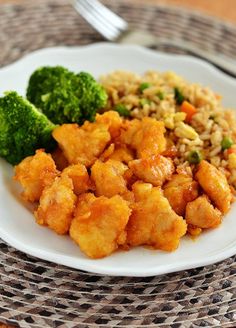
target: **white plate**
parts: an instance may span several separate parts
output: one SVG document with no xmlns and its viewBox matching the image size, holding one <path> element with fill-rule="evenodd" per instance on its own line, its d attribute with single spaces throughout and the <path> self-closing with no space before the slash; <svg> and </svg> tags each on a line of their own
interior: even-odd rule
<svg viewBox="0 0 236 328">
<path fill-rule="evenodd" d="M 92 272 L 112 275 L 135 276 L 148 276 L 162 274 L 209 264 L 222 260 L 236 253 L 236 232 L 235 225 L 236 207 L 234 206 L 224 219 L 222 225 L 218 228 L 204 233 L 195 241 L 187 237 L 182 238 L 179 249 L 174 252 L 170 253 L 142 248 L 133 248 L 130 252 L 119 251 L 106 258 L 98 260 L 91 260 L 81 253 L 79 248 L 66 236 L 58 236 L 47 228 L 42 227 L 36 224 L 30 206 L 22 202 L 19 195 L 20 191 L 16 183 L 12 181 L 13 168 L 3 160 L 0 160 L 1 175 L 0 180 L 0 237 L 16 248 L 33 256 L 67 266 Z M 39 50 L 27 56 L 13 64 L 0 70 L 0 94 L 6 90 L 16 90 L 24 96 L 29 75 L 38 67 L 44 65 L 63 65 L 72 70 L 77 71 L 83 70 L 91 72 L 96 77 L 116 69 L 130 70 L 139 73 L 152 69 L 160 71 L 172 70 L 193 82 L 199 82 L 212 88 L 224 96 L 224 105 L 236 108 L 235 92 L 236 88 L 236 81 L 218 71 L 209 64 L 189 56 L 179 56 L 160 53 L 135 46 L 122 46 L 103 43 L 82 47 L 67 48 L 62 47 Z"/>
</svg>

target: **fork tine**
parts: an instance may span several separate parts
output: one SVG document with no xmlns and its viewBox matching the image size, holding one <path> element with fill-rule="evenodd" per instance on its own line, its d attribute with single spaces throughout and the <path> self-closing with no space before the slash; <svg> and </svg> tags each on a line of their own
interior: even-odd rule
<svg viewBox="0 0 236 328">
<path fill-rule="evenodd" d="M 101 20 L 101 17 L 97 15 L 94 15 L 94 12 L 88 9 L 83 0 L 76 0 L 72 2 L 75 8 L 81 15 L 84 19 L 85 19 L 98 31 L 107 39 L 112 41 L 113 40 L 119 35 L 119 30 L 115 28 L 112 26 L 108 25 L 106 21 Z"/>
<path fill-rule="evenodd" d="M 118 27 L 114 25 L 114 24 L 112 21 L 108 20 L 108 16 L 104 15 L 102 9 L 101 11 L 96 9 L 96 7 L 88 1 L 86 0 L 77 0 L 77 3 L 80 3 L 80 6 L 84 8 L 87 12 L 89 15 L 94 16 L 92 17 L 103 24 L 103 25 L 112 30 L 117 31 Z"/>
<path fill-rule="evenodd" d="M 118 28 L 123 30 L 128 28 L 128 25 L 126 21 L 119 16 L 117 15 L 101 3 L 97 0 L 83 0 L 81 1 L 88 3 L 86 4 L 90 5 L 91 9 L 95 10 L 98 14 L 102 16 L 108 21 L 109 21 Z"/>
<path fill-rule="evenodd" d="M 96 29 L 104 36 L 109 40 L 113 41 L 119 36 L 122 31 L 128 27 L 128 24 L 122 19 L 118 16 L 113 13 L 108 9 L 96 0 L 73 0 L 73 4 L 76 10 Z M 115 20 L 116 24 L 113 24 Z M 114 16 L 114 21 L 112 20 Z"/>
</svg>

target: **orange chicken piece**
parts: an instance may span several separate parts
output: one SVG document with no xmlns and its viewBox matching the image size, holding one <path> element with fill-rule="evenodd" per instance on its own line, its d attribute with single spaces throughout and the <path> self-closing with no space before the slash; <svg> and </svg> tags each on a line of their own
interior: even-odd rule
<svg viewBox="0 0 236 328">
<path fill-rule="evenodd" d="M 171 159 L 167 158 L 164 157 L 160 155 L 156 155 L 149 158 L 140 159 L 131 161 L 129 162 L 128 166 L 137 177 L 145 182 L 150 183 L 151 183 L 155 186 L 161 186 L 165 181 L 170 179 L 172 174 L 174 171 L 174 165 Z"/>
<path fill-rule="evenodd" d="M 15 168 L 15 174 L 14 179 L 18 181 L 22 186 L 24 190 L 22 194 L 23 198 L 28 201 L 34 202 L 39 200 L 43 191 L 45 187 L 51 185 L 56 177 L 59 173 L 56 168 L 56 166 L 50 154 L 45 153 L 44 150 L 41 149 L 36 151 L 35 155 L 27 157 L 20 162 Z"/>
<path fill-rule="evenodd" d="M 80 247 L 83 252 L 91 258 L 95 259 L 104 257 L 115 251 L 119 246 L 124 244 L 126 239 L 126 232 L 125 230 L 131 211 L 126 201 L 117 195 L 109 199 L 103 196 L 94 199 L 94 197 L 89 194 L 89 196 L 83 195 L 79 196 L 77 207 L 75 211 L 75 215 L 70 228 L 70 236 Z"/>
<path fill-rule="evenodd" d="M 172 209 L 168 201 L 164 196 L 160 187 L 154 187 L 150 184 L 138 182 L 133 185 L 133 190 L 136 202 L 132 207 L 132 213 L 127 226 L 127 244 L 132 246 L 145 245 L 149 245 L 157 249 L 172 251 L 178 247 L 180 239 L 186 233 L 187 227 L 186 223 L 181 216 L 178 216 Z"/>
<path fill-rule="evenodd" d="M 189 224 L 195 226 L 199 228 L 214 228 L 218 226 L 221 222 L 222 218 L 222 214 L 219 210 L 214 208 L 212 204 L 210 203 L 208 198 L 206 195 L 202 195 L 193 201 L 188 203 L 186 207 L 186 214 L 185 218 L 188 225 Z"/>
<path fill-rule="evenodd" d="M 45 188 L 40 199 L 40 204 L 38 208 L 34 213 L 36 218 L 37 223 L 47 226 L 59 234 L 66 234 L 69 230 L 75 206 L 76 198 L 75 194 L 73 192 L 73 184 L 71 179 L 67 175 L 62 177 L 57 177 L 52 184 L 52 185 Z"/>
<path fill-rule="evenodd" d="M 111 159 L 119 161 L 124 163 L 127 164 L 134 159 L 134 152 L 133 150 L 128 148 L 127 146 L 123 144 L 123 145 L 116 144 L 114 151 L 110 154 L 109 159 Z"/>
<path fill-rule="evenodd" d="M 215 167 L 211 164 L 204 160 L 199 163 L 197 172 L 195 175 L 196 180 L 197 180 L 205 192 L 218 209 L 224 214 L 228 212 L 230 208 L 230 204 L 232 199 L 232 196 L 229 185 L 225 176 Z"/>
<path fill-rule="evenodd" d="M 77 216 L 81 216 L 89 212 L 90 208 L 90 207 L 95 200 L 97 199 L 95 195 L 92 193 L 84 193 L 80 195 L 79 196 L 77 199 L 76 210 L 75 208 L 76 214 Z"/>
<path fill-rule="evenodd" d="M 111 197 L 118 194 L 121 194 L 127 191 L 126 182 L 125 178 L 123 176 L 128 167 L 124 164 L 118 161 L 114 160 L 109 160 L 104 163 L 99 160 L 97 160 L 91 169 L 91 177 L 95 184 L 96 188 L 96 196 L 102 196 Z"/>
<path fill-rule="evenodd" d="M 88 167 L 92 165 L 101 154 L 110 140 L 110 134 L 106 125 L 102 124 L 97 124 L 93 123 L 85 122 L 84 126 L 80 127 L 76 124 L 64 124 L 60 126 L 55 128 L 53 132 L 53 136 L 58 143 L 64 154 L 66 158 L 70 164 L 76 164 L 80 163 Z"/>
<path fill-rule="evenodd" d="M 115 144 L 113 143 L 111 143 L 104 151 L 100 156 L 99 159 L 100 160 L 103 162 L 109 159 L 112 154 L 113 154 L 115 148 Z"/>
<path fill-rule="evenodd" d="M 171 206 L 175 212 L 179 215 L 184 216 L 187 203 L 192 201 L 197 198 L 198 194 L 198 183 L 192 179 L 189 175 L 183 174 L 174 174 L 171 178 L 164 186 L 164 195 L 168 200 Z"/>
<path fill-rule="evenodd" d="M 111 159 L 122 162 L 126 164 L 130 163 L 128 162 L 134 159 L 135 155 L 133 150 L 129 148 L 124 144 L 117 144 L 111 143 L 108 148 L 106 148 L 99 158 L 101 161 L 105 161 L 109 159 Z"/>
<path fill-rule="evenodd" d="M 75 165 L 71 165 L 64 169 L 61 175 L 62 176 L 67 176 L 72 179 L 73 185 L 73 189 L 75 194 L 78 195 L 83 193 L 90 189 L 90 179 L 87 170 L 85 166 L 81 164 L 73 164 Z"/>
<path fill-rule="evenodd" d="M 113 139 L 119 136 L 120 135 L 120 131 L 122 124 L 123 121 L 119 114 L 115 111 L 109 111 L 102 114 L 96 114 L 96 121 L 97 123 L 101 123 L 107 126 L 108 126 L 109 131 L 112 139 Z"/>
<path fill-rule="evenodd" d="M 164 123 L 155 119 L 149 117 L 145 117 L 140 121 L 138 120 L 126 121 L 123 126 L 119 140 L 122 143 L 124 143 L 137 151 L 138 158 L 145 158 L 162 153 L 166 148 L 166 140 L 164 136 L 165 128 Z"/>
</svg>

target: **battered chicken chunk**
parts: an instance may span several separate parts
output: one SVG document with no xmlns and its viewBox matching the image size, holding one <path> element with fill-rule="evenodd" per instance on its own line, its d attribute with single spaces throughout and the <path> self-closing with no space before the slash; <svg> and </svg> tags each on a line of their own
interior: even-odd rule
<svg viewBox="0 0 236 328">
<path fill-rule="evenodd" d="M 158 187 L 154 187 L 150 184 L 138 182 L 133 185 L 133 188 L 136 202 L 132 208 L 132 213 L 127 226 L 127 244 L 134 246 L 143 245 L 149 245 L 155 247 L 153 248 L 169 251 L 173 251 L 178 247 L 180 239 L 186 232 L 187 226 L 182 217 L 177 215 L 172 209 L 167 199 L 163 195 L 162 190 Z"/>
<path fill-rule="evenodd" d="M 69 230 L 75 206 L 76 198 L 75 194 L 73 192 L 73 184 L 71 179 L 67 175 L 62 177 L 57 177 L 52 184 L 52 185 L 45 188 L 40 199 L 40 204 L 38 208 L 34 213 L 36 218 L 37 223 L 47 226 L 59 234 L 66 234 Z"/>
<path fill-rule="evenodd" d="M 54 180 L 59 173 L 56 168 L 56 166 L 50 154 L 45 153 L 43 149 L 37 150 L 35 155 L 27 157 L 20 162 L 15 168 L 15 174 L 14 179 L 18 181 L 22 186 L 24 190 L 22 194 L 25 200 L 32 202 L 39 200 L 43 190 L 45 187 L 51 185 Z"/>
<path fill-rule="evenodd" d="M 99 158 L 101 161 L 105 161 L 109 159 L 111 159 L 119 161 L 124 163 L 128 165 L 129 161 L 133 160 L 135 156 L 134 151 L 126 146 L 125 144 L 119 144 L 111 143 L 108 148 L 106 148 Z"/>
<path fill-rule="evenodd" d="M 64 169 L 61 175 L 62 176 L 67 176 L 72 179 L 73 185 L 73 189 L 75 194 L 78 195 L 83 193 L 90 189 L 90 179 L 87 170 L 85 166 L 81 164 L 73 164 L 75 165 L 71 165 Z"/>
<path fill-rule="evenodd" d="M 150 157 L 154 155 L 160 154 L 162 152 L 166 149 L 166 140 L 164 136 L 165 128 L 164 123 L 155 119 L 149 117 L 145 117 L 140 121 L 138 120 L 126 121 L 123 126 L 119 140 L 137 151 L 138 158 L 145 158 Z"/>
<path fill-rule="evenodd" d="M 95 200 L 97 199 L 96 196 L 92 193 L 82 193 L 77 199 L 77 204 L 75 209 L 76 213 L 77 216 L 81 216 L 89 212 L 90 211 L 90 207 Z"/>
<path fill-rule="evenodd" d="M 134 148 L 135 148 L 134 142 L 135 136 L 140 128 L 141 128 L 141 121 L 137 119 L 132 119 L 131 121 L 125 120 L 121 128 L 121 133 L 119 139 L 118 137 L 118 141 L 122 144 L 125 144 Z"/>
<path fill-rule="evenodd" d="M 179 215 L 183 216 L 185 213 L 185 211 L 187 203 L 192 201 L 197 198 L 198 194 L 198 183 L 192 179 L 193 178 L 188 175 L 184 174 L 174 174 L 171 178 L 171 180 L 167 182 L 164 186 L 164 195 L 168 200 L 171 206 L 175 212 Z"/>
<path fill-rule="evenodd" d="M 80 127 L 76 124 L 64 124 L 54 129 L 53 136 L 58 143 L 64 154 L 66 158 L 70 164 L 75 164 L 80 163 L 88 167 L 92 165 L 104 150 L 111 138 L 108 129 L 108 125 L 91 123 L 85 122 L 89 124 Z"/>
<path fill-rule="evenodd" d="M 99 159 L 100 160 L 103 162 L 109 159 L 110 157 L 113 153 L 115 149 L 115 144 L 113 143 L 111 143 L 104 151 L 100 156 Z"/>
<path fill-rule="evenodd" d="M 128 165 L 129 167 L 132 171 L 139 179 L 144 181 L 145 182 L 151 183 L 155 186 L 161 186 L 166 180 L 170 179 L 171 176 L 174 171 L 174 165 L 171 159 L 167 158 L 164 157 L 160 155 L 156 155 L 148 158 L 141 159 L 130 161 Z"/>
<path fill-rule="evenodd" d="M 103 115 L 97 114 L 96 115 L 96 122 L 104 124 L 109 127 L 108 128 L 112 139 L 114 139 L 120 135 L 120 131 L 122 124 L 123 120 L 122 119 L 118 113 L 114 111 L 109 111 L 102 114 Z"/>
<path fill-rule="evenodd" d="M 115 251 L 119 246 L 124 244 L 126 239 L 126 232 L 125 230 L 131 211 L 126 201 L 117 195 L 109 199 L 103 196 L 93 199 L 93 196 L 87 196 L 81 195 L 78 200 L 78 204 L 75 211 L 75 215 L 70 228 L 70 236 L 80 247 L 83 252 L 91 258 L 95 259 L 104 257 Z"/>
<path fill-rule="evenodd" d="M 201 228 L 214 228 L 218 226 L 221 222 L 222 218 L 222 216 L 221 212 L 217 209 L 215 209 L 211 203 L 206 195 L 202 195 L 193 201 L 188 203 L 186 207 L 186 214 L 185 218 L 187 223 L 188 224 Z"/>
<path fill-rule="evenodd" d="M 114 151 L 110 154 L 109 159 L 111 159 L 123 162 L 123 163 L 127 164 L 135 158 L 135 155 L 133 150 L 128 148 L 127 146 L 123 144 L 123 145 L 116 144 L 115 147 Z"/>
<path fill-rule="evenodd" d="M 215 167 L 211 164 L 204 160 L 199 163 L 197 174 L 196 172 L 195 177 L 205 192 L 220 211 L 225 214 L 229 211 L 232 198 L 232 196 L 229 185 L 227 181 L 225 176 Z"/>
<path fill-rule="evenodd" d="M 91 169 L 91 177 L 95 184 L 96 188 L 96 196 L 102 196 L 111 197 L 118 194 L 121 194 L 127 191 L 126 182 L 125 178 L 123 176 L 128 167 L 124 164 L 118 161 L 114 160 L 109 160 L 104 163 L 99 160 L 97 160 Z"/>
</svg>

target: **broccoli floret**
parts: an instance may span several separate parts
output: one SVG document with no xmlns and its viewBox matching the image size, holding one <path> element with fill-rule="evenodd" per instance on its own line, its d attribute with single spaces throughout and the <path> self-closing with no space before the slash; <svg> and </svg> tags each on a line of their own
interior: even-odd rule
<svg viewBox="0 0 236 328">
<path fill-rule="evenodd" d="M 107 102 L 107 98 L 108 98 L 106 91 L 104 89 L 89 73 L 85 72 L 81 72 L 77 75 L 78 77 L 78 83 L 77 94 L 79 101 L 80 107 L 83 115 L 83 119 L 86 120 L 93 121 L 95 117 L 97 110 L 105 106 Z"/>
<path fill-rule="evenodd" d="M 107 94 L 100 84 L 88 73 L 83 72 L 76 74 L 60 66 L 51 67 L 47 66 L 38 69 L 31 75 L 27 90 L 27 98 L 47 116 L 50 120 L 56 124 L 68 123 L 75 122 L 80 124 L 84 122 L 84 120 L 93 120 L 98 109 L 105 106 L 107 99 Z"/>
<path fill-rule="evenodd" d="M 78 79 L 76 75 L 65 68 L 60 66 L 50 67 L 45 66 L 38 69 L 31 75 L 27 90 L 27 99 L 43 112 L 50 120 L 56 124 L 58 124 L 81 121 L 81 112 L 78 98 L 76 94 Z"/>
<path fill-rule="evenodd" d="M 56 144 L 51 135 L 52 131 L 56 126 L 43 114 L 36 109 L 35 106 L 25 99 L 17 94 L 17 93 L 13 91 L 5 94 L 5 96 L 0 99 L 0 156 L 5 158 L 10 163 L 14 165 L 19 163 L 25 157 L 34 154 L 36 149 L 43 148 L 48 151 L 52 150 Z"/>
</svg>

